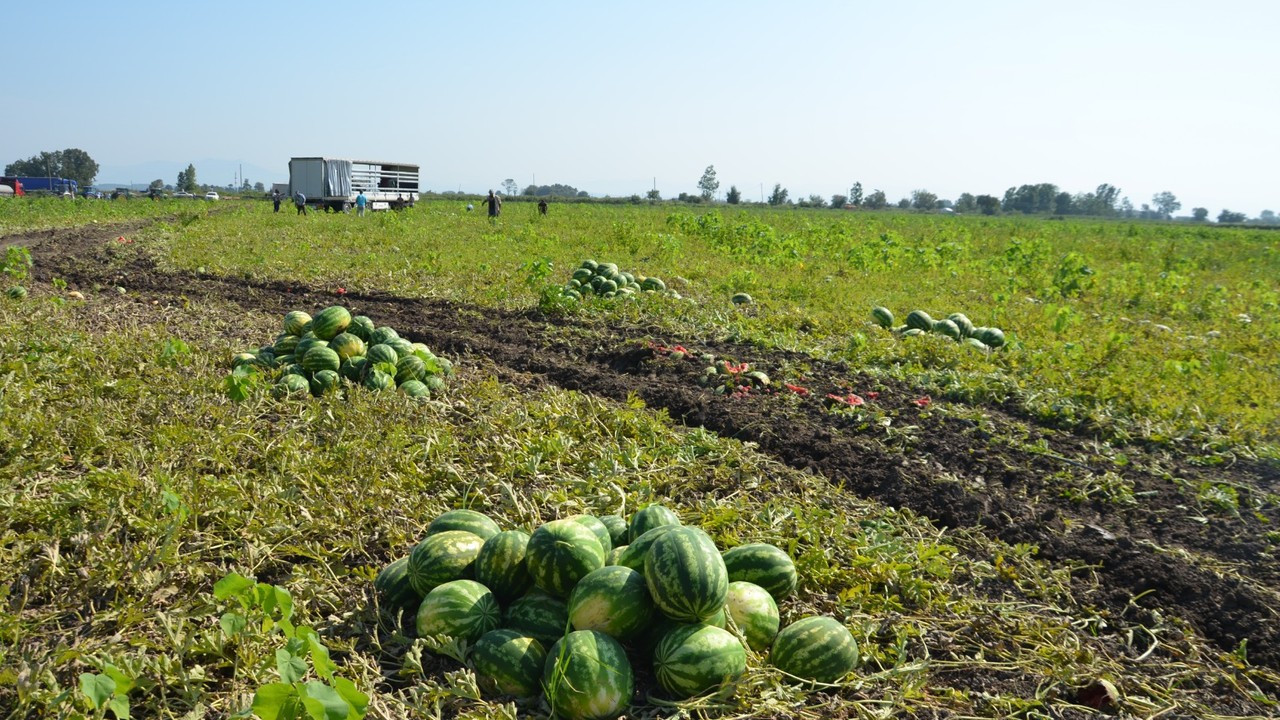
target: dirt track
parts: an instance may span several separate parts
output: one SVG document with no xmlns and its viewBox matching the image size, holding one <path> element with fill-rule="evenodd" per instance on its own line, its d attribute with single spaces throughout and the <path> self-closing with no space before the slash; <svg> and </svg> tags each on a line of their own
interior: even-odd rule
<svg viewBox="0 0 1280 720">
<path fill-rule="evenodd" d="M 1090 437 L 1034 424 L 1018 407 L 980 406 L 987 419 L 981 423 L 939 411 L 940 401 L 927 411 L 917 407 L 918 389 L 873 378 L 852 369 L 797 356 L 766 355 L 753 348 L 690 338 L 652 338 L 773 370 L 782 360 L 807 362 L 807 399 L 781 394 L 736 399 L 715 395 L 697 385 L 703 363 L 670 359 L 643 342 L 652 332 L 644 327 L 604 327 L 532 312 L 512 313 L 436 300 L 349 293 L 343 303 L 464 362 L 490 367 L 500 379 L 518 384 L 545 383 L 619 400 L 634 394 L 678 421 L 750 442 L 786 464 L 821 474 L 849 491 L 924 515 L 943 527 L 976 527 L 1005 542 L 1035 544 L 1045 560 L 1094 566 L 1103 590 L 1089 598 L 1105 615 L 1146 623 L 1152 611 L 1183 618 L 1226 652 L 1247 639 L 1250 662 L 1280 670 L 1280 563 L 1262 533 L 1280 526 L 1280 513 L 1274 505 L 1203 523 L 1172 477 L 1191 487 L 1209 479 L 1280 493 L 1280 469 L 1273 464 L 1243 462 L 1207 470 L 1163 449 L 1124 447 L 1130 464 L 1114 467 L 1094 451 Z M 106 243 L 123 231 L 120 227 L 47 232 L 0 238 L 0 245 L 23 244 L 32 250 L 37 280 L 61 278 L 74 288 L 123 285 L 135 293 L 159 297 L 213 297 L 266 313 L 333 304 L 332 294 L 291 284 L 159 272 L 142 252 Z M 847 417 L 829 412 L 821 399 L 827 392 L 878 392 L 876 407 L 919 429 L 908 442 L 888 442 L 878 430 L 859 428 Z M 1143 499 L 1135 505 L 1070 501 L 1060 496 L 1061 478 L 1089 478 L 1106 469 L 1128 480 Z M 1243 579 L 1210 571 L 1203 562 L 1190 563 L 1177 550 L 1235 566 Z M 1049 448 L 1049 453 L 1028 451 L 1039 441 Z M 591 337 L 594 342 L 569 341 L 570 337 Z"/>
</svg>

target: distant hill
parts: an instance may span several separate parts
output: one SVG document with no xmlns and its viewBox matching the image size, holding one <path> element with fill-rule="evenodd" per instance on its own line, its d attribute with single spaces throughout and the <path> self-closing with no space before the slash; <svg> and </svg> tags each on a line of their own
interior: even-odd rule
<svg viewBox="0 0 1280 720">
<path fill-rule="evenodd" d="M 282 157 L 278 169 L 270 170 L 254 165 L 231 160 L 209 159 L 190 161 L 155 161 L 129 165 L 102 164 L 99 169 L 98 178 L 105 178 L 94 182 L 100 188 L 127 187 L 133 189 L 146 189 L 152 180 L 159 179 L 170 185 L 176 182 L 178 173 L 184 170 L 190 164 L 195 166 L 197 183 L 204 184 L 226 186 L 234 184 L 238 172 L 243 172 L 243 177 L 251 183 L 262 182 L 267 188 L 274 182 L 288 181 L 288 157 Z"/>
</svg>

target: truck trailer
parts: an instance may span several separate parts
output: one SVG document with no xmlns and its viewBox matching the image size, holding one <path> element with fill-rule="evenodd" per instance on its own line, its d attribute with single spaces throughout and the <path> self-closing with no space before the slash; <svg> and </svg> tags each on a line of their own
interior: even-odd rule
<svg viewBox="0 0 1280 720">
<path fill-rule="evenodd" d="M 75 180 L 55 177 L 4 177 L 5 184 L 11 184 L 7 181 L 16 181 L 26 193 L 44 193 L 60 195 L 70 195 L 74 196 L 78 194 L 78 184 Z"/>
<path fill-rule="evenodd" d="M 371 209 L 380 210 L 414 204 L 419 198 L 419 166 L 414 164 L 382 162 L 315 157 L 294 157 L 289 162 L 290 173 L 289 192 L 290 196 L 302 191 L 308 205 L 328 211 L 345 211 L 354 206 L 357 195 L 363 190 Z"/>
</svg>

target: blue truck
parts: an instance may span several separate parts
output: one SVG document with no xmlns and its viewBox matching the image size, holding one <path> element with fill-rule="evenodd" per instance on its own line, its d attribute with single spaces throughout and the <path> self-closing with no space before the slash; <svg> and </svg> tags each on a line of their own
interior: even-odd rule
<svg viewBox="0 0 1280 720">
<path fill-rule="evenodd" d="M 75 180 L 53 177 L 17 177 L 16 179 L 26 193 L 46 193 L 60 195 L 69 194 L 73 196 L 78 195 L 78 184 Z"/>
</svg>

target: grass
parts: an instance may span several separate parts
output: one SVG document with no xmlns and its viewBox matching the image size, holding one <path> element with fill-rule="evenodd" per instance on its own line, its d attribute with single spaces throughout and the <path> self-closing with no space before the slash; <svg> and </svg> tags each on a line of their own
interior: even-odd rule
<svg viewBox="0 0 1280 720">
<path fill-rule="evenodd" d="M 123 222 L 131 220 L 157 218 L 172 215 L 204 215 L 208 210 L 205 203 L 170 199 L 154 201 L 143 198 L 110 201 L 104 200 L 65 199 L 58 197 L 25 197 L 0 201 L 0 234 L 5 234 Z"/>
</svg>

